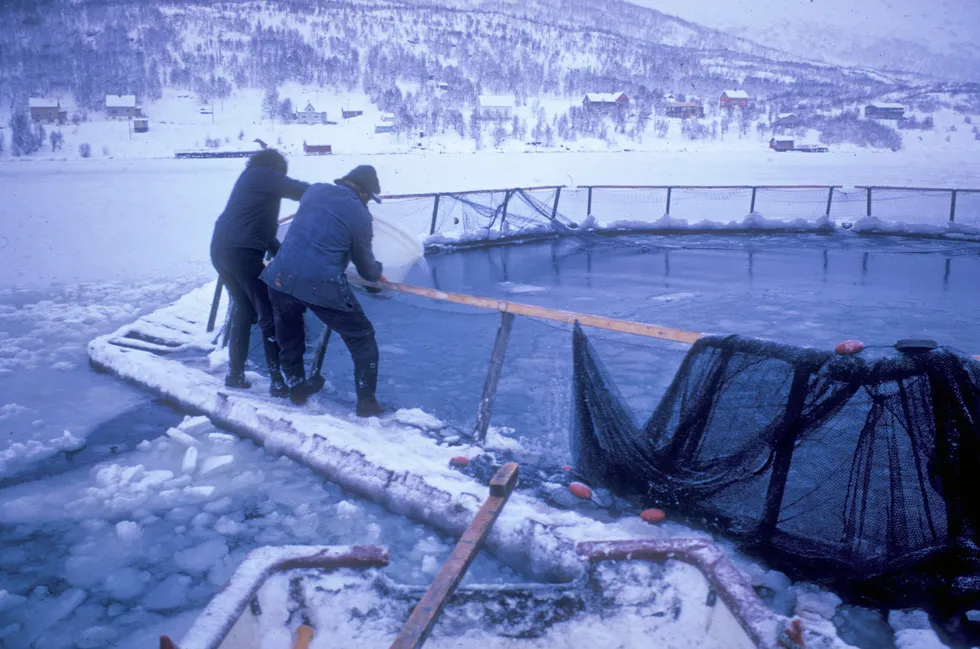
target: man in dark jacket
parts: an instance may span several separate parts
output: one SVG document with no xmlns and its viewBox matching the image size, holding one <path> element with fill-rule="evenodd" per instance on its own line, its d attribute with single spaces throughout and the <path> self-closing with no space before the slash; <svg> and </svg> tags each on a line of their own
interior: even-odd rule
<svg viewBox="0 0 980 649">
<path fill-rule="evenodd" d="M 343 339 L 353 358 L 357 399 L 357 415 L 363 417 L 381 414 L 381 409 L 375 397 L 378 374 L 378 348 L 373 327 L 354 295 L 344 273 L 352 259 L 361 278 L 372 282 L 382 279 L 382 265 L 374 257 L 372 249 L 373 225 L 367 202 L 372 199 L 380 203 L 380 185 L 374 168 L 363 164 L 332 184 L 313 184 L 305 194 L 279 252 L 261 276 L 268 285 L 274 309 L 276 333 L 281 349 L 282 368 L 293 402 L 303 403 L 318 387 L 306 379 L 303 359 L 306 347 L 303 314 L 308 309 Z"/>
<path fill-rule="evenodd" d="M 264 352 L 271 378 L 270 393 L 274 396 L 288 396 L 288 390 L 280 371 L 279 347 L 276 340 L 273 310 L 266 285 L 259 277 L 264 269 L 264 258 L 267 252 L 275 256 L 281 246 L 276 237 L 281 198 L 288 198 L 299 201 L 309 184 L 287 177 L 287 161 L 278 151 L 267 149 L 253 155 L 234 186 L 225 209 L 216 221 L 210 249 L 212 262 L 233 301 L 229 335 L 229 372 L 225 380 L 225 386 L 246 389 L 251 387 L 244 374 L 252 325 L 257 321 L 262 333 Z"/>
</svg>

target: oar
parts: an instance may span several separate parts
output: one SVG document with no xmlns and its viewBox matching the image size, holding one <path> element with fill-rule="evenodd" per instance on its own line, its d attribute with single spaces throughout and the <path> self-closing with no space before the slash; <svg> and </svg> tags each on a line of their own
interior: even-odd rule
<svg viewBox="0 0 980 649">
<path fill-rule="evenodd" d="M 490 482 L 490 497 L 486 500 L 442 567 L 392 644 L 390 649 L 415 649 L 423 645 L 449 598 L 459 584 L 516 486 L 518 478 L 518 464 L 511 462 L 502 466 Z"/>
</svg>

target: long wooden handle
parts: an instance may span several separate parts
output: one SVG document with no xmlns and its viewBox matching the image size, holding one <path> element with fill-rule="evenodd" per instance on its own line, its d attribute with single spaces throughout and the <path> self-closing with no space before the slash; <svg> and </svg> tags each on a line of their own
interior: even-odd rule
<svg viewBox="0 0 980 649">
<path fill-rule="evenodd" d="M 292 649 L 308 649 L 311 640 L 314 634 L 314 629 L 306 625 L 302 625 L 297 629 L 296 638 Z"/>
<path fill-rule="evenodd" d="M 370 284 L 384 288 L 431 299 L 521 315 L 568 323 L 578 322 L 582 325 L 648 337 L 692 344 L 705 334 L 648 324 L 560 310 L 513 302 L 449 292 L 412 285 L 385 281 L 379 281 Z M 352 279 L 352 284 L 358 280 Z"/>
</svg>

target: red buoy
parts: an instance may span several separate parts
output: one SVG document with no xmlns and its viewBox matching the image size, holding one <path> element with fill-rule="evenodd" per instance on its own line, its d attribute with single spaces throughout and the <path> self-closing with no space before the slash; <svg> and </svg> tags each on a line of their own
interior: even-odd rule
<svg viewBox="0 0 980 649">
<path fill-rule="evenodd" d="M 451 466 L 458 467 L 463 467 L 469 464 L 469 458 L 465 456 L 454 456 L 450 461 Z"/>
<path fill-rule="evenodd" d="M 666 518 L 666 514 L 663 510 L 654 508 L 643 510 L 640 514 L 641 519 L 652 524 L 663 522 Z"/>
<path fill-rule="evenodd" d="M 840 343 L 835 347 L 835 352 L 839 355 L 851 355 L 859 353 L 865 348 L 861 341 L 853 340 L 848 340 Z"/>
<path fill-rule="evenodd" d="M 583 499 L 590 499 L 592 495 L 592 490 L 586 485 L 580 482 L 571 482 L 568 487 L 571 492 L 576 496 Z"/>
<path fill-rule="evenodd" d="M 569 472 L 575 470 L 573 469 L 575 468 L 570 465 L 564 465 L 560 468 L 564 471 Z"/>
</svg>

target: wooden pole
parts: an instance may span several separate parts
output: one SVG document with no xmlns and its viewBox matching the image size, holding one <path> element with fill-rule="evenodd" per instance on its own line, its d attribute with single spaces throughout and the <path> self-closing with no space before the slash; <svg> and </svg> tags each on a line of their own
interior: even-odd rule
<svg viewBox="0 0 980 649">
<path fill-rule="evenodd" d="M 832 203 L 833 199 L 834 186 L 830 186 L 828 193 L 827 201 L 826 206 L 826 216 L 830 217 Z"/>
<path fill-rule="evenodd" d="M 670 214 L 671 203 L 672 187 L 667 187 L 666 208 L 666 215 L 669 216 Z"/>
<path fill-rule="evenodd" d="M 223 289 L 223 283 L 220 277 L 217 281 L 211 307 L 206 329 L 208 333 L 212 332 L 214 329 L 221 296 Z"/>
<path fill-rule="evenodd" d="M 950 213 L 949 218 L 949 222 L 951 223 L 955 222 L 955 214 L 957 195 L 957 190 L 953 188 L 951 195 Z"/>
<path fill-rule="evenodd" d="M 542 319 L 573 324 L 577 321 L 584 326 L 691 344 L 692 344 L 705 334 L 641 323 L 554 309 L 508 301 L 505 301 L 437 290 L 413 285 L 382 281 L 370 285 L 437 300 Z M 357 279 L 352 279 L 351 283 L 357 283 Z"/>
<path fill-rule="evenodd" d="M 757 187 L 753 187 L 752 190 L 750 206 L 750 214 L 755 213 L 755 209 L 757 193 Z"/>
<path fill-rule="evenodd" d="M 551 216 L 551 220 L 554 222 L 557 216 L 558 208 L 562 187 L 560 186 L 556 188 L 556 193 L 555 197 Z"/>
<path fill-rule="evenodd" d="M 511 462 L 502 466 L 490 482 L 490 494 L 440 570 L 392 644 L 389 649 L 415 649 L 423 645 L 448 600 L 462 579 L 517 484 L 518 474 L 518 464 Z"/>
<path fill-rule="evenodd" d="M 871 218 L 872 214 L 872 187 L 866 187 L 866 216 Z"/>
<path fill-rule="evenodd" d="M 440 195 L 436 193 L 435 198 L 430 227 L 430 235 L 434 234 L 436 229 L 438 214 L 440 199 Z"/>
<path fill-rule="evenodd" d="M 587 216 L 591 216 L 592 212 L 592 207 L 593 187 L 589 185 L 588 189 Z"/>
<path fill-rule="evenodd" d="M 484 444 L 492 413 L 493 404 L 497 390 L 511 330 L 515 316 L 508 312 L 501 312 L 501 323 L 498 329 L 481 400 L 479 404 L 473 436 L 477 444 Z"/>
<path fill-rule="evenodd" d="M 322 378 L 322 368 L 330 337 L 332 331 L 330 327 L 326 325 L 318 343 L 311 366 L 310 379 L 314 380 L 318 377 Z"/>
</svg>

